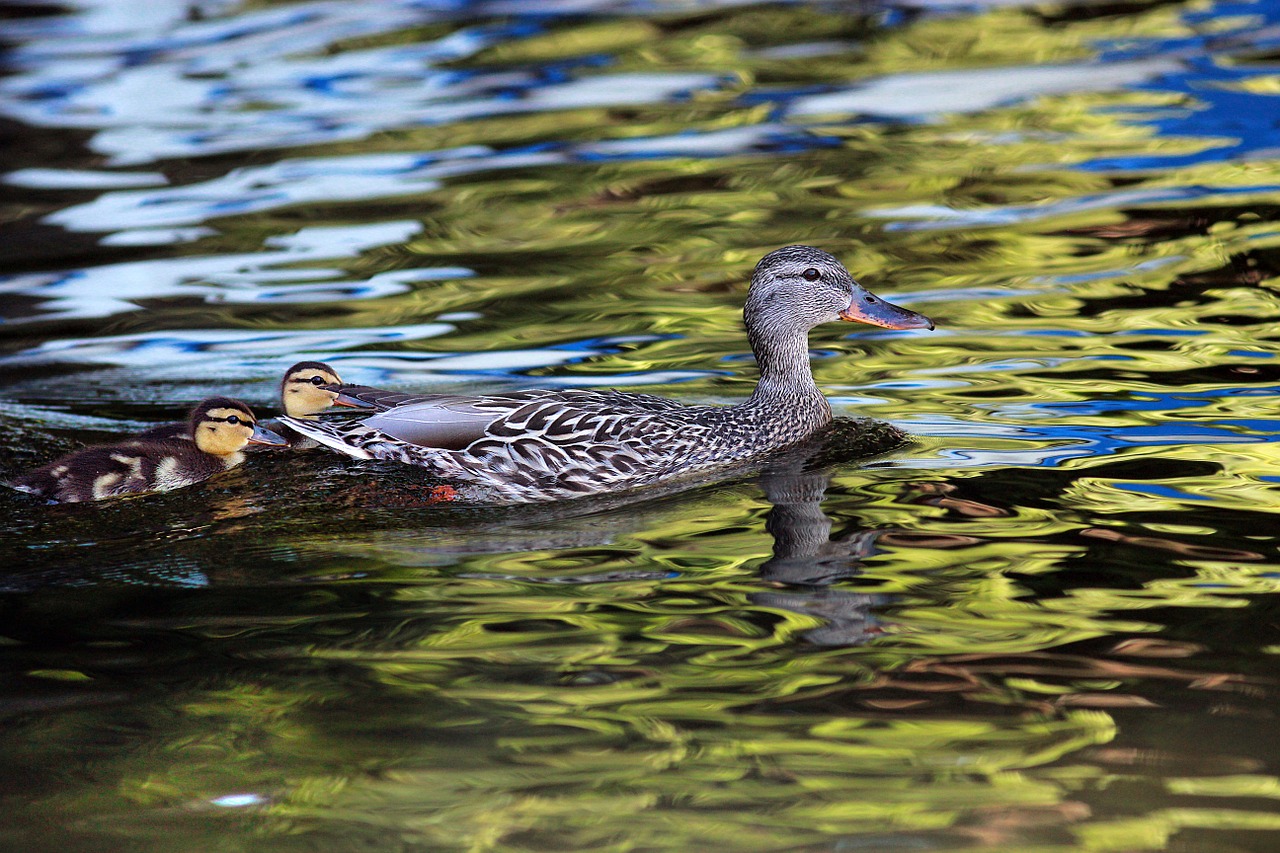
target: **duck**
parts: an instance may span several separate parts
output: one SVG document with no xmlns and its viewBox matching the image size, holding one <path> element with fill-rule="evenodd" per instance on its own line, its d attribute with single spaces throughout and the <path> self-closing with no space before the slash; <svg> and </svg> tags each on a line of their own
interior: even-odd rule
<svg viewBox="0 0 1280 853">
<path fill-rule="evenodd" d="M 189 437 L 160 438 L 143 440 L 140 436 L 122 442 L 91 447 L 67 455 L 18 477 L 9 484 L 14 488 L 52 501 L 65 503 L 94 501 L 126 495 L 174 490 L 195 484 L 241 464 L 245 457 L 242 451 L 249 444 L 285 445 L 286 439 L 258 425 L 251 409 L 240 400 L 216 396 L 205 399 L 191 410 L 187 428 Z"/>
<path fill-rule="evenodd" d="M 421 467 L 459 489 L 459 499 L 503 503 L 545 502 L 640 488 L 750 462 L 806 439 L 832 422 L 832 409 L 814 379 L 809 362 L 808 333 L 817 325 L 835 321 L 854 321 L 891 329 L 934 329 L 931 319 L 881 299 L 859 284 L 836 257 L 812 246 L 789 245 L 767 253 L 754 268 L 744 308 L 744 325 L 760 373 L 750 397 L 734 405 L 692 405 L 648 394 L 607 390 L 538 389 L 470 396 L 447 394 L 405 394 L 366 386 L 334 385 L 337 405 L 374 411 L 370 417 L 342 422 L 312 421 L 286 416 L 280 421 L 332 450 L 357 459 L 379 459 Z"/>
<path fill-rule="evenodd" d="M 280 401 L 284 413 L 298 419 L 311 420 L 334 405 L 338 394 L 329 386 L 340 386 L 342 381 L 336 370 L 324 362 L 302 361 L 285 370 L 280 386 Z M 191 439 L 191 426 L 189 422 L 177 422 L 151 428 L 138 435 L 135 440 L 146 441 Z M 295 451 L 320 447 L 319 443 L 286 426 L 272 424 L 278 434 L 285 438 L 287 447 Z"/>
</svg>

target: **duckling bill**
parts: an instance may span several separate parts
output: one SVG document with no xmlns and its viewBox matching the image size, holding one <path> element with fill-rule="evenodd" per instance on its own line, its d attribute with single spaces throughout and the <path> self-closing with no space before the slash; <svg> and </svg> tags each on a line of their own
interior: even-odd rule
<svg viewBox="0 0 1280 853">
<path fill-rule="evenodd" d="M 140 493 L 168 491 L 192 485 L 241 464 L 244 459 L 243 449 L 250 444 L 283 445 L 287 443 L 282 437 L 258 425 L 251 409 L 240 401 L 224 397 L 210 397 L 192 409 L 188 422 L 189 438 L 148 439 L 141 436 L 117 443 L 88 448 L 65 456 L 15 479 L 10 485 L 17 489 L 57 502 L 84 502 Z"/>
</svg>

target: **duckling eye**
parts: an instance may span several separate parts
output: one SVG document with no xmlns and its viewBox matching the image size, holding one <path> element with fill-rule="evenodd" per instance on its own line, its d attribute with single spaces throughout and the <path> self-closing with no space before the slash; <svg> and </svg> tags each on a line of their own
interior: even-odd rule
<svg viewBox="0 0 1280 853">
<path fill-rule="evenodd" d="M 310 383 L 315 386 L 319 386 L 325 384 L 325 381 L 323 377 L 317 375 L 310 379 Z"/>
<path fill-rule="evenodd" d="M 821 275 L 820 271 L 815 268 L 807 268 L 802 274 L 804 279 L 811 282 L 820 279 Z"/>
<path fill-rule="evenodd" d="M 238 416 L 232 415 L 226 418 L 225 421 L 229 424 L 237 424 L 241 422 L 241 420 Z"/>
</svg>

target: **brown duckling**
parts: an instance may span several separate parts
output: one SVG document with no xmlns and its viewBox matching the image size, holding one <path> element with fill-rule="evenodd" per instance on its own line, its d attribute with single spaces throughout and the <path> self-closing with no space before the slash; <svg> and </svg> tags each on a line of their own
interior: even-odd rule
<svg viewBox="0 0 1280 853">
<path fill-rule="evenodd" d="M 243 449 L 249 444 L 285 445 L 286 441 L 278 435 L 259 426 L 250 408 L 240 401 L 224 397 L 210 397 L 192 409 L 187 429 L 193 438 L 146 439 L 136 437 L 124 442 L 88 448 L 65 456 L 15 479 L 11 484 L 16 489 L 59 502 L 75 502 L 96 500 L 123 495 L 172 490 L 195 484 L 240 464 L 244 459 Z"/>
<path fill-rule="evenodd" d="M 280 386 L 281 407 L 288 416 L 305 420 L 314 420 L 316 415 L 333 406 L 339 392 L 323 387 L 327 385 L 341 385 L 342 381 L 334 369 L 323 362 L 303 361 L 292 366 L 285 373 Z M 152 428 L 136 436 L 135 440 L 144 441 L 191 439 L 190 423 L 172 423 Z M 287 441 L 287 445 L 293 449 L 307 449 L 320 446 L 314 439 L 306 438 L 290 427 L 271 423 L 272 428 L 276 429 Z"/>
</svg>

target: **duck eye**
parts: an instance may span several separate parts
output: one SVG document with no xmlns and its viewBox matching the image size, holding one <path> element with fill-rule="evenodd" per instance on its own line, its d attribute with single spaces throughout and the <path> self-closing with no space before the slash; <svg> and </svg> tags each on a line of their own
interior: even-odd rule
<svg viewBox="0 0 1280 853">
<path fill-rule="evenodd" d="M 240 423 L 241 419 L 235 415 L 231 415 L 225 419 L 228 424 L 236 424 Z"/>
<path fill-rule="evenodd" d="M 807 268 L 802 274 L 804 279 L 811 282 L 817 280 L 822 277 L 820 271 L 815 268 Z"/>
<path fill-rule="evenodd" d="M 317 375 L 311 378 L 310 383 L 315 386 L 319 386 L 325 384 L 325 381 L 323 377 Z"/>
<path fill-rule="evenodd" d="M 873 296 L 867 295 L 864 300 L 868 303 L 873 304 L 877 303 L 878 300 Z"/>
</svg>

